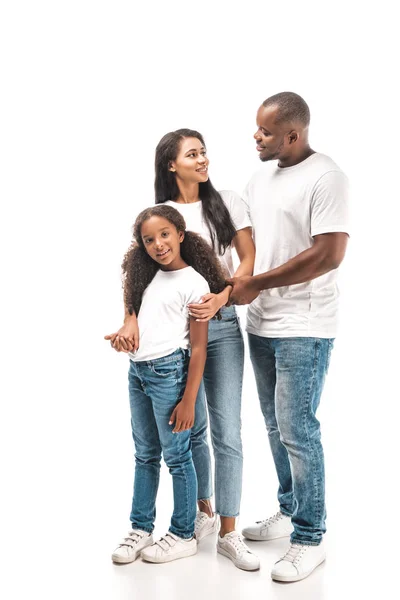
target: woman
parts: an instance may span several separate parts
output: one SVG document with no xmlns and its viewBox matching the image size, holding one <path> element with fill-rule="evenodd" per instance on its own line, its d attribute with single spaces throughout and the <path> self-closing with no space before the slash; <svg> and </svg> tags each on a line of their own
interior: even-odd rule
<svg viewBox="0 0 400 600">
<path fill-rule="evenodd" d="M 198 482 L 198 512 L 196 520 L 196 537 L 198 541 L 218 528 L 218 518 L 213 512 L 210 500 L 212 493 L 211 462 L 207 440 L 207 414 L 204 395 L 205 389 L 215 461 L 215 480 L 216 512 L 220 517 L 220 529 L 217 546 L 218 552 L 228 557 L 240 568 L 247 570 L 259 569 L 259 560 L 246 546 L 235 528 L 235 520 L 239 513 L 242 481 L 241 400 L 244 359 L 244 343 L 235 308 L 226 306 L 232 287 L 228 286 L 220 293 L 203 295 L 201 304 L 189 304 L 189 313 L 201 321 L 209 321 L 207 356 L 203 379 L 204 387 L 200 389 L 196 404 L 196 417 L 191 437 L 192 451 Z M 235 192 L 227 191 L 217 192 L 208 177 L 208 161 L 204 140 L 199 132 L 187 129 L 181 129 L 164 135 L 156 148 L 155 167 L 155 195 L 157 204 L 164 203 L 174 207 L 184 216 L 188 230 L 198 233 L 210 243 L 219 259 L 226 277 L 246 275 L 251 275 L 253 271 L 255 251 L 251 233 L 251 225 L 243 202 Z M 232 246 L 236 250 L 240 263 L 235 272 L 232 259 Z M 212 319 L 219 310 L 218 319 Z"/>
</svg>

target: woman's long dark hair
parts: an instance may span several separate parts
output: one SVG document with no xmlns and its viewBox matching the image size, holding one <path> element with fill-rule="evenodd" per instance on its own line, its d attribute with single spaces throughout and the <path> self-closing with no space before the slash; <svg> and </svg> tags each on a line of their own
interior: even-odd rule
<svg viewBox="0 0 400 600">
<path fill-rule="evenodd" d="M 176 200 L 179 196 L 179 190 L 176 180 L 176 174 L 169 170 L 171 161 L 176 160 L 182 140 L 189 137 L 197 138 L 205 148 L 205 143 L 201 134 L 194 130 L 184 129 L 179 130 L 165 134 L 156 147 L 155 162 L 155 200 L 157 205 L 169 200 Z M 199 183 L 199 196 L 202 201 L 202 207 L 203 217 L 210 233 L 213 249 L 222 255 L 231 244 L 236 230 L 228 210 L 220 195 L 209 180 Z"/>
<path fill-rule="evenodd" d="M 184 232 L 184 239 L 180 246 L 181 257 L 188 265 L 192 267 L 204 277 L 208 283 L 212 293 L 219 293 L 225 288 L 225 281 L 219 262 L 210 246 L 197 234 L 186 230 L 185 220 L 177 210 L 170 206 L 153 206 L 141 212 L 138 216 L 133 227 L 134 239 L 124 258 L 122 265 L 125 306 L 130 314 L 137 313 L 138 315 L 144 292 L 160 268 L 159 264 L 150 257 L 145 248 L 141 234 L 141 229 L 144 222 L 154 216 L 163 217 L 176 227 L 178 232 Z"/>
</svg>

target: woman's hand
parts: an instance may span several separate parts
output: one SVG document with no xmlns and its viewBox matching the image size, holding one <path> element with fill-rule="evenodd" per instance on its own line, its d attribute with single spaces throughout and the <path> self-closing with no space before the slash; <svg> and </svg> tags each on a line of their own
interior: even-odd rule
<svg viewBox="0 0 400 600">
<path fill-rule="evenodd" d="M 118 352 L 135 352 L 139 347 L 139 330 L 136 316 L 133 315 L 126 318 L 123 326 L 115 333 L 107 335 L 103 338 L 110 341 L 112 347 Z"/>
<path fill-rule="evenodd" d="M 219 309 L 227 303 L 229 299 L 229 293 L 232 288 L 229 286 L 219 294 L 208 293 L 201 298 L 201 303 L 191 304 L 188 305 L 190 315 L 194 317 L 197 321 L 204 322 L 208 321 L 215 316 Z"/>
<path fill-rule="evenodd" d="M 192 428 L 194 423 L 195 411 L 195 403 L 182 399 L 177 405 L 173 411 L 170 418 L 169 424 L 171 425 L 175 422 L 175 426 L 172 432 L 175 433 L 181 432 Z"/>
</svg>

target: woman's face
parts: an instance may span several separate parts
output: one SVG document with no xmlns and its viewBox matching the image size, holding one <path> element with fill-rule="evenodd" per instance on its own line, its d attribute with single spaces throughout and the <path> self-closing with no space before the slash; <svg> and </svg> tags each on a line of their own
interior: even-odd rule
<svg viewBox="0 0 400 600">
<path fill-rule="evenodd" d="M 162 270 L 178 270 L 184 266 L 186 266 L 180 254 L 180 245 L 184 237 L 184 233 L 177 230 L 174 224 L 163 217 L 157 216 L 153 216 L 143 222 L 141 229 L 141 235 L 144 246 L 150 257 L 159 264 Z"/>
<path fill-rule="evenodd" d="M 182 139 L 176 159 L 169 164 L 170 171 L 176 173 L 176 177 L 185 184 L 206 182 L 208 179 L 208 167 L 209 161 L 206 155 L 206 149 L 198 138 L 190 137 Z"/>
</svg>

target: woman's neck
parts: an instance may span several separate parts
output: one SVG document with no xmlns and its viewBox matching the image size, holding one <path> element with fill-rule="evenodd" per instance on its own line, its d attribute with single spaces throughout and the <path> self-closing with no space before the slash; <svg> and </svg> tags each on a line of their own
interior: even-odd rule
<svg viewBox="0 0 400 600">
<path fill-rule="evenodd" d="M 194 203 L 199 201 L 199 183 L 194 183 L 186 184 L 180 181 L 178 181 L 179 194 L 175 201 L 179 203 L 186 204 Z"/>
</svg>

